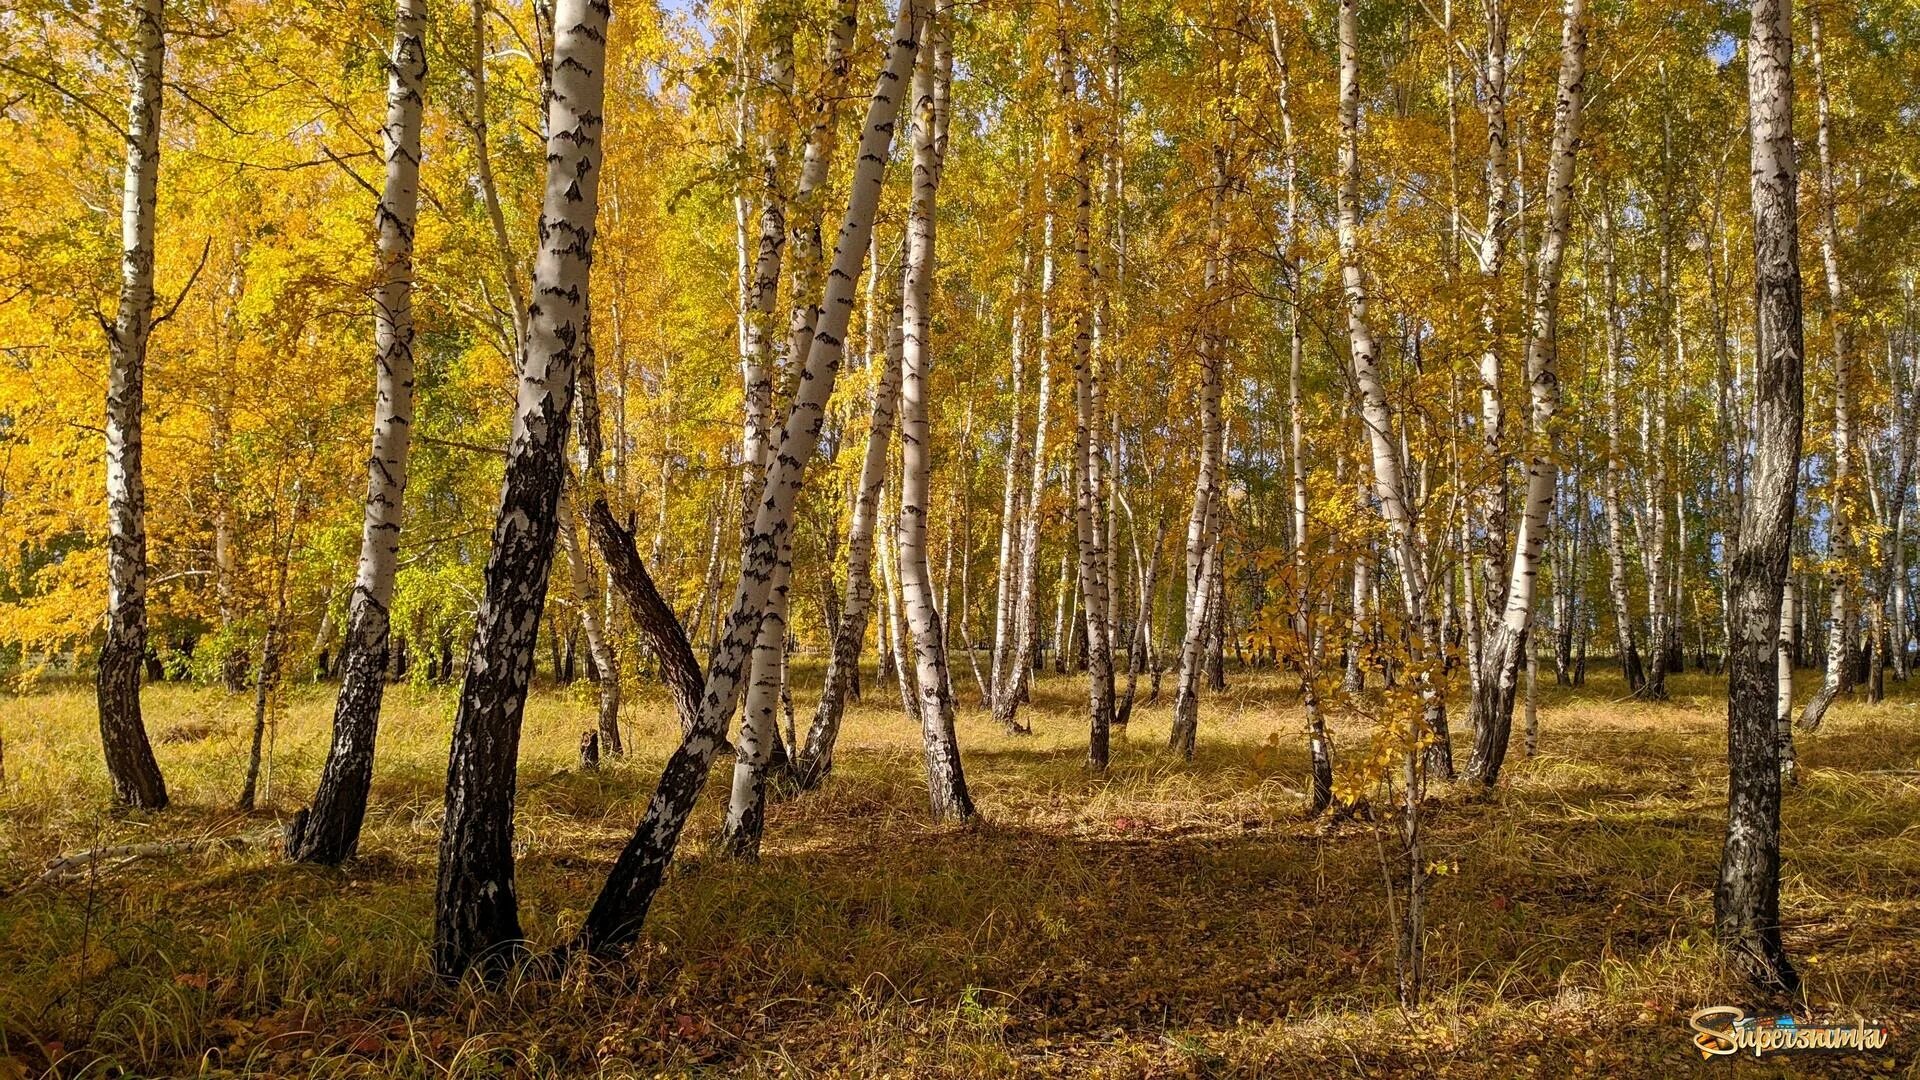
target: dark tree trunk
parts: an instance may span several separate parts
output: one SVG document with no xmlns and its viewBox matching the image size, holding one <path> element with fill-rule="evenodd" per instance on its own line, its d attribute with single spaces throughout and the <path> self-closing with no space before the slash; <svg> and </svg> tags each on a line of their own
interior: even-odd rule
<svg viewBox="0 0 1920 1080">
<path fill-rule="evenodd" d="M 626 601 L 632 618 L 656 659 L 676 708 L 683 734 L 691 730 L 704 690 L 704 675 L 682 625 L 657 589 L 637 551 L 632 533 L 620 527 L 604 498 L 598 498 L 589 511 L 589 529 L 615 587 Z"/>
<path fill-rule="evenodd" d="M 389 649 L 389 618 L 385 606 L 357 601 L 350 615 L 343 645 L 343 676 L 334 714 L 332 740 L 320 782 L 310 806 L 297 811 L 288 829 L 287 856 L 295 861 L 334 866 L 354 856 L 368 798 Z"/>
<path fill-rule="evenodd" d="M 1480 785 L 1491 789 L 1495 784 L 1510 741 L 1513 710 L 1517 694 L 1519 677 L 1528 645 L 1528 634 L 1503 620 L 1495 624 L 1483 645 L 1483 675 L 1478 688 L 1473 728 L 1474 742 L 1467 766 L 1467 775 Z"/>
</svg>

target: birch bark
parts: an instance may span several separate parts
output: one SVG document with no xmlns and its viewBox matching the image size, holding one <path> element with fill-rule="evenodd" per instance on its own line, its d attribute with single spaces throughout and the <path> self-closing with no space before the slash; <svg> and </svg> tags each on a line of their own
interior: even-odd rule
<svg viewBox="0 0 1920 1080">
<path fill-rule="evenodd" d="M 931 810 L 936 820 L 969 820 L 974 814 L 956 741 L 943 617 L 935 597 L 927 550 L 928 491 L 930 456 L 926 391 L 931 372 L 931 303 L 936 257 L 936 202 L 944 161 L 952 60 L 949 29 L 949 0 L 939 0 L 931 24 L 931 39 L 916 65 L 913 137 L 913 191 L 908 220 L 908 246 L 902 294 L 903 345 L 899 418 L 902 454 L 899 527 L 897 537 L 900 583 L 913 646 Z"/>
<path fill-rule="evenodd" d="M 576 368 L 589 331 L 589 285 L 602 148 L 605 40 L 610 9 L 605 0 L 561 0 L 555 5 L 553 87 L 547 110 L 547 174 L 516 411 L 500 505 L 453 731 L 437 886 L 433 968 L 444 978 L 457 978 L 477 962 L 495 974 L 522 945 L 514 882 L 512 841 L 517 749 L 536 635 L 550 577 Z"/>
<path fill-rule="evenodd" d="M 97 665 L 96 690 L 104 757 L 117 802 L 138 809 L 161 809 L 169 803 L 165 783 L 152 751 L 141 714 L 140 681 L 147 650 L 147 546 L 143 460 L 144 378 L 148 344 L 154 324 L 154 260 L 160 124 L 165 60 L 163 0 L 134 0 L 129 14 L 133 23 L 132 78 L 121 206 L 122 240 L 121 283 L 116 320 L 106 328 L 110 353 L 106 405 L 106 460 L 108 600 L 105 641 Z"/>
<path fill-rule="evenodd" d="M 1041 502 L 1047 473 L 1047 430 L 1051 393 L 1051 349 L 1055 270 L 1054 243 L 1055 215 L 1049 196 L 1043 220 L 1037 356 L 1038 379 L 1034 411 L 1034 431 L 1029 455 L 1030 467 L 1025 516 L 1021 523 L 1018 565 L 1018 581 L 1013 608 L 1014 628 L 1007 678 L 1002 682 L 993 705 L 993 719 L 1011 734 L 1023 734 L 1031 730 L 1018 719 L 1018 707 L 1026 698 L 1036 659 L 1041 615 L 1036 590 L 1040 556 Z"/>
<path fill-rule="evenodd" d="M 859 653 L 874 606 L 873 563 L 875 532 L 888 470 L 889 452 L 898 403 L 903 342 L 901 315 L 901 277 L 880 269 L 877 244 L 874 248 L 875 275 L 888 281 L 887 338 L 880 374 L 874 385 L 870 401 L 870 419 L 859 482 L 850 518 L 847 548 L 847 578 L 840 620 L 815 716 L 796 760 L 796 782 L 802 790 L 815 788 L 831 769 L 834 749 L 847 698 L 857 671 Z"/>
<path fill-rule="evenodd" d="M 1852 350 L 1851 327 L 1845 312 L 1846 290 L 1839 260 L 1836 187 L 1833 171 L 1830 126 L 1830 100 L 1824 60 L 1823 24 L 1819 4 L 1810 4 L 1808 25 L 1816 88 L 1819 215 L 1817 219 L 1828 300 L 1827 319 L 1833 340 L 1835 397 L 1832 441 L 1831 494 L 1826 561 L 1829 601 L 1826 669 L 1822 687 L 1803 709 L 1798 726 L 1807 731 L 1817 730 L 1833 702 L 1852 688 L 1852 645 L 1857 621 L 1853 597 L 1853 503 L 1857 497 L 1853 489 Z"/>
<path fill-rule="evenodd" d="M 1071 348 L 1075 379 L 1076 418 L 1074 459 L 1075 509 L 1082 625 L 1086 640 L 1089 689 L 1089 732 L 1088 767 L 1098 773 L 1108 766 L 1115 707 L 1115 691 L 1110 633 L 1108 564 L 1104 515 L 1106 482 L 1102 441 L 1104 392 L 1093 349 L 1093 313 L 1098 308 L 1101 283 L 1091 255 L 1092 196 L 1091 165 L 1096 149 L 1087 136 L 1070 41 L 1063 27 L 1058 50 L 1058 101 L 1068 112 L 1069 153 L 1074 157 L 1071 186 L 1074 196 L 1073 256 L 1075 272 L 1082 292 L 1075 307 L 1075 332 Z"/>
<path fill-rule="evenodd" d="M 1753 0 L 1747 47 L 1758 349 L 1755 370 L 1755 449 L 1749 464 L 1739 537 L 1731 560 L 1728 729 L 1729 781 L 1727 830 L 1715 893 L 1715 925 L 1718 938 L 1740 970 L 1760 984 L 1792 993 L 1800 981 L 1781 944 L 1779 919 L 1781 751 L 1776 724 L 1777 685 L 1776 654 L 1781 623 L 1782 590 L 1788 572 L 1802 439 L 1804 346 L 1796 203 L 1797 176 L 1792 131 L 1793 98 L 1791 0 Z"/>
<path fill-rule="evenodd" d="M 1553 420 L 1560 404 L 1558 372 L 1558 304 L 1564 256 L 1572 222 L 1576 154 L 1580 138 L 1585 90 L 1585 0 L 1565 0 L 1562 12 L 1561 56 L 1553 134 L 1549 158 L 1545 231 L 1535 264 L 1532 326 L 1527 355 L 1531 405 L 1530 428 L 1531 444 L 1526 501 L 1507 582 L 1505 611 L 1483 646 L 1480 692 L 1474 699 L 1474 745 L 1467 771 L 1474 781 L 1492 787 L 1506 755 L 1521 664 L 1528 653 L 1540 560 L 1554 504 L 1558 479 L 1559 436 Z"/>
<path fill-rule="evenodd" d="M 426 0 L 401 0 L 396 9 L 383 140 L 386 164 L 383 191 L 376 211 L 375 406 L 359 562 L 340 659 L 342 682 L 335 709 L 332 741 L 312 805 L 296 814 L 288 831 L 287 853 L 295 861 L 335 865 L 354 855 L 368 797 L 389 650 L 390 616 L 402 526 L 414 404 L 413 245 L 418 199 L 425 57 Z"/>
<path fill-rule="evenodd" d="M 1209 603 L 1217 555 L 1218 509 L 1216 502 L 1223 445 L 1221 406 L 1225 384 L 1223 339 L 1216 325 L 1207 326 L 1197 354 L 1201 365 L 1200 419 L 1201 445 L 1187 532 L 1185 619 L 1176 686 L 1174 716 L 1169 741 L 1170 748 L 1190 760 L 1197 739 L 1198 698 L 1208 638 L 1212 627 L 1212 609 Z M 1222 274 L 1221 255 L 1225 231 L 1225 203 L 1230 181 L 1225 146 L 1215 146 L 1207 255 L 1203 267 L 1203 281 L 1210 308 Z"/>
</svg>

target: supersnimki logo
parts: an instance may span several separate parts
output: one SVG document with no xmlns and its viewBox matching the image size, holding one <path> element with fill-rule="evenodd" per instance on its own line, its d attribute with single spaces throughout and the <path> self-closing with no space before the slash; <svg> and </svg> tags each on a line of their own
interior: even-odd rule
<svg viewBox="0 0 1920 1080">
<path fill-rule="evenodd" d="M 1769 1053 L 1812 1052 L 1842 1053 L 1882 1050 L 1889 1044 L 1892 1030 L 1885 1024 L 1857 1019 L 1850 1023 L 1804 1021 L 1787 1014 L 1764 1018 L 1749 1016 L 1745 1010 L 1730 1006 L 1712 1006 L 1695 1011 L 1689 1019 L 1693 1045 L 1705 1059 L 1749 1052 L 1756 1058 Z"/>
</svg>

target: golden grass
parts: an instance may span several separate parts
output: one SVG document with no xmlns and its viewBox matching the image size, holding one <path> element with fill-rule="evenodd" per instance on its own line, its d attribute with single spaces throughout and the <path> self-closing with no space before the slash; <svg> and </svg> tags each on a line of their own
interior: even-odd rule
<svg viewBox="0 0 1920 1080">
<path fill-rule="evenodd" d="M 452 691 L 401 686 L 389 689 L 372 807 L 358 860 L 339 872 L 286 865 L 274 844 L 202 847 L 56 883 L 39 880 L 47 861 L 76 848 L 208 836 L 263 837 L 308 796 L 324 754 L 331 700 L 327 687 L 296 691 L 275 743 L 271 793 L 251 817 L 234 815 L 252 699 L 213 688 L 151 686 L 146 709 L 175 806 L 156 815 L 110 815 L 89 687 L 57 684 L 0 705 L 7 766 L 0 820 L 0 1075 L 607 1076 L 733 1072 L 761 1075 L 1656 1076 L 1692 1074 L 1684 1016 L 1698 1006 L 1746 999 L 1718 967 L 1709 932 L 1725 782 L 1721 690 L 1706 676 L 1679 677 L 1672 705 L 1620 704 L 1617 679 L 1577 692 L 1545 689 L 1540 756 L 1514 763 L 1498 800 L 1438 796 L 1430 829 L 1432 856 L 1452 871 L 1432 883 L 1429 1005 L 1409 1016 L 1394 1006 L 1392 944 L 1375 833 L 1364 824 L 1329 833 L 1299 819 L 1305 762 L 1300 719 L 1282 677 L 1249 672 L 1203 711 L 1199 757 L 1189 764 L 1165 755 L 1166 704 L 1140 711 L 1103 780 L 1083 773 L 1082 683 L 1049 678 L 1039 688 L 1034 737 L 1006 737 L 970 706 L 960 720 L 969 778 L 987 824 L 963 830 L 927 825 L 916 733 L 884 691 L 852 710 L 838 770 L 823 790 L 771 810 L 763 861 L 750 867 L 705 855 L 726 791 L 723 759 L 639 948 L 619 965 L 491 989 L 440 986 L 424 974 Z M 1786 923 L 1816 1013 L 1886 1018 L 1901 1029 L 1885 1060 L 1798 1059 L 1763 1071 L 1913 1070 L 1920 991 L 1920 735 L 1912 699 L 1879 705 L 1847 703 L 1801 749 L 1804 782 L 1786 806 Z M 517 865 L 523 923 L 536 944 L 558 943 L 577 923 L 636 818 L 673 737 L 664 700 L 648 695 L 627 717 L 638 754 L 588 775 L 563 774 L 592 709 L 586 685 L 535 693 L 523 735 Z M 1357 746 L 1360 729 L 1336 722 L 1338 745 Z"/>
</svg>

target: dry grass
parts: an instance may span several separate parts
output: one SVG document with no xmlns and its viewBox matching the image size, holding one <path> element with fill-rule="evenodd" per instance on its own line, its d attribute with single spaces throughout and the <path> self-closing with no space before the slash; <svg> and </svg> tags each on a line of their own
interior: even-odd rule
<svg viewBox="0 0 1920 1080">
<path fill-rule="evenodd" d="M 1702 676 L 1677 679 L 1677 702 L 1657 707 L 1608 701 L 1618 682 L 1545 693 L 1541 755 L 1515 764 L 1496 803 L 1442 796 L 1431 832 L 1434 857 L 1456 872 L 1436 880 L 1430 917 L 1431 1004 L 1412 1016 L 1394 1007 L 1392 949 L 1375 834 L 1365 825 L 1328 835 L 1299 819 L 1304 761 L 1299 717 L 1280 678 L 1250 673 L 1204 711 L 1199 759 L 1182 764 L 1163 753 L 1166 705 L 1142 711 L 1102 780 L 1082 772 L 1081 684 L 1044 682 L 1033 737 L 1007 738 L 971 708 L 960 721 L 970 779 L 988 824 L 968 831 L 927 826 L 915 733 L 881 692 L 853 711 L 839 770 L 824 791 L 773 809 L 763 862 L 750 867 L 701 856 L 724 799 L 724 761 L 638 949 L 617 967 L 491 989 L 439 986 L 423 974 L 452 693 L 404 686 L 389 690 L 372 808 L 359 860 L 340 872 L 286 865 L 273 845 L 207 847 L 55 883 L 38 880 L 49 859 L 80 847 L 204 836 L 261 835 L 308 796 L 324 752 L 331 697 L 321 688 L 297 693 L 277 737 L 271 795 L 251 818 L 233 814 L 251 699 L 211 688 L 151 687 L 145 700 L 176 805 L 160 815 L 109 816 L 89 687 L 54 686 L 3 705 L 7 773 L 0 804 L 0 1074 L 434 1077 L 738 1073 L 787 1075 L 1690 1076 L 1684 1017 L 1695 1007 L 1745 998 L 1718 967 L 1708 935 L 1725 784 L 1719 688 Z M 1900 1029 L 1889 1058 L 1796 1060 L 1757 1069 L 1913 1074 L 1920 989 L 1920 732 L 1913 701 L 1842 705 L 1821 735 L 1802 739 L 1803 784 L 1787 805 L 1786 922 L 1815 1013 L 1887 1018 Z M 586 686 L 535 694 L 522 743 L 519 883 L 525 928 L 538 943 L 558 942 L 577 923 L 645 799 L 671 739 L 664 702 L 647 699 L 628 718 L 640 753 L 591 775 L 562 775 L 591 708 Z"/>
</svg>

